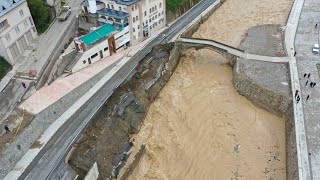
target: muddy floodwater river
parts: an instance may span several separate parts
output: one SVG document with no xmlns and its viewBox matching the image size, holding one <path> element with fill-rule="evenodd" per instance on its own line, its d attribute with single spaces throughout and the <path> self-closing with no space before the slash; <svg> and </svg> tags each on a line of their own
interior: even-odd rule
<svg viewBox="0 0 320 180">
<path fill-rule="evenodd" d="M 285 128 L 284 119 L 276 116 L 254 105 L 235 91 L 232 82 L 232 69 L 224 58 L 216 53 L 209 50 L 189 50 L 181 59 L 179 66 L 150 108 L 139 133 L 135 137 L 135 144 L 146 143 L 146 152 L 133 172 L 129 179 L 133 180 L 148 179 L 206 179 L 211 180 L 250 179 L 254 180 L 263 179 L 286 179 L 285 138 Z M 199 29 L 193 36 L 218 40 L 233 46 L 238 46 L 248 28 L 256 25 L 267 24 L 285 24 L 292 4 L 291 0 L 227 0 Z"/>
</svg>

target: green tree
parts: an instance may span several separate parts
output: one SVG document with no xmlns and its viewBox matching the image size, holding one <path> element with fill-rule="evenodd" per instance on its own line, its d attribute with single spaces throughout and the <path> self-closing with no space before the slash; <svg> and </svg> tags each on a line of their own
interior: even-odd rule
<svg viewBox="0 0 320 180">
<path fill-rule="evenodd" d="M 0 80 L 10 71 L 12 67 L 11 66 L 1 55 L 0 57 Z"/>
<path fill-rule="evenodd" d="M 44 5 L 42 0 L 27 0 L 28 5 L 32 16 L 36 27 L 38 31 L 39 35 L 40 34 L 46 31 L 46 30 L 49 26 L 50 21 L 49 14 L 49 9 L 48 7 Z"/>
</svg>

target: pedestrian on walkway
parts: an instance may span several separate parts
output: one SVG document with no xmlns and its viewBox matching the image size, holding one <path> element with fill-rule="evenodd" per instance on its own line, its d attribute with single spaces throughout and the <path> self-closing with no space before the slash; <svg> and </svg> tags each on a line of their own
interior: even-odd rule
<svg viewBox="0 0 320 180">
<path fill-rule="evenodd" d="M 315 28 L 317 28 L 318 24 L 319 23 L 316 23 Z"/>
<path fill-rule="evenodd" d="M 7 133 L 11 132 L 9 127 L 7 126 L 9 125 L 5 125 L 5 127 L 4 127 L 6 132 L 4 133 L 8 134 Z"/>
<path fill-rule="evenodd" d="M 317 83 L 313 83 L 313 88 L 316 84 Z"/>
<path fill-rule="evenodd" d="M 309 79 L 311 75 L 311 74 L 309 72 L 308 77 Z"/>
<path fill-rule="evenodd" d="M 297 103 L 299 103 L 300 99 L 299 95 L 298 97 L 297 95 Z"/>
<path fill-rule="evenodd" d="M 298 92 L 300 91 L 296 90 L 295 95 L 295 99 L 298 95 Z"/>
<path fill-rule="evenodd" d="M 294 58 L 296 55 L 296 50 L 294 53 Z"/>
<path fill-rule="evenodd" d="M 23 81 L 22 84 L 23 88 L 25 88 L 26 90 L 26 85 Z"/>
<path fill-rule="evenodd" d="M 304 78 L 307 76 L 307 75 L 308 74 L 304 73 Z"/>
<path fill-rule="evenodd" d="M 308 84 L 308 81 L 307 79 L 305 86 L 309 85 Z"/>
<path fill-rule="evenodd" d="M 310 96 L 308 95 L 306 99 L 307 102 Z"/>
<path fill-rule="evenodd" d="M 310 85 L 311 89 L 313 86 L 313 82 L 311 82 Z"/>
</svg>

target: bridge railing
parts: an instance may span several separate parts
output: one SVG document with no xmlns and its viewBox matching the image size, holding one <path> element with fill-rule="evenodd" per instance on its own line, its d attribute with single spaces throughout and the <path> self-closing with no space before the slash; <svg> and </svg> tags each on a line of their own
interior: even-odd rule
<svg viewBox="0 0 320 180">
<path fill-rule="evenodd" d="M 238 51 L 242 53 L 245 53 L 245 51 L 231 46 L 229 45 L 227 45 L 217 41 L 209 39 L 196 38 L 192 38 L 183 36 L 180 36 L 180 39 L 188 39 L 192 40 L 207 41 L 212 42 L 226 47 L 232 49 L 236 51 Z M 209 43 L 208 45 L 210 45 Z"/>
</svg>

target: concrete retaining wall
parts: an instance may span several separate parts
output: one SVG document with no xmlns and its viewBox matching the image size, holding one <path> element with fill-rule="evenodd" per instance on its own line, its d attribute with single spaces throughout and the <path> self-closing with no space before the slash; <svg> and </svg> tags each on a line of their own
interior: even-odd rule
<svg viewBox="0 0 320 180">
<path fill-rule="evenodd" d="M 123 175 L 120 179 L 121 180 L 126 180 L 128 178 L 135 168 L 139 163 L 139 162 L 146 150 L 145 149 L 145 145 L 142 145 L 140 149 L 136 155 L 135 155 L 134 159 L 130 164 L 128 168 L 126 170 Z"/>
<path fill-rule="evenodd" d="M 76 17 L 74 16 L 72 20 L 71 18 L 72 23 L 69 24 L 67 29 L 68 29 L 60 39 L 59 42 L 61 43 L 56 45 L 56 46 L 50 55 L 46 63 L 41 70 L 38 75 L 40 78 L 37 83 L 36 88 L 38 89 L 40 88 L 47 83 L 47 82 L 52 75 L 53 72 L 52 71 L 57 59 L 58 59 L 61 54 L 62 50 L 66 49 L 65 48 L 65 45 L 69 42 L 70 38 L 73 38 L 76 31 L 76 25 L 77 25 L 76 21 Z M 53 80 L 49 82 L 50 84 Z"/>
</svg>

